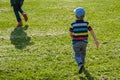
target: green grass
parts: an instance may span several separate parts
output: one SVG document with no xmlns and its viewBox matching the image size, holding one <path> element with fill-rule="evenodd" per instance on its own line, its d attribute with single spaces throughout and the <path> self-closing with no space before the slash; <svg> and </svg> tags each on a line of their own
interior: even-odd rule
<svg viewBox="0 0 120 80">
<path fill-rule="evenodd" d="M 0 80 L 119 80 L 120 78 L 120 42 L 119 44 L 120 36 L 120 32 L 119 28 L 120 24 L 120 14 L 119 16 L 120 10 L 120 1 L 118 0 L 26 0 L 23 6 L 24 10 L 25 10 L 29 17 L 29 21 L 27 23 L 23 21 L 25 25 L 26 24 L 29 24 L 29 29 L 25 31 L 26 30 L 22 29 L 14 30 L 16 26 L 16 20 L 13 12 L 8 0 L 0 0 Z M 100 46 L 98 50 L 96 49 L 92 38 L 90 34 L 89 39 L 87 50 L 86 62 L 85 69 L 86 67 L 85 73 L 84 73 L 80 75 L 77 73 L 78 68 L 76 63 L 74 59 L 74 56 L 71 43 L 71 40 L 68 32 L 71 22 L 73 22 L 75 18 L 74 17 L 73 9 L 79 6 L 83 6 L 86 10 L 86 15 L 85 20 L 88 20 L 93 28 L 95 32 L 100 43 Z M 18 36 L 18 38 L 14 37 Z"/>
</svg>

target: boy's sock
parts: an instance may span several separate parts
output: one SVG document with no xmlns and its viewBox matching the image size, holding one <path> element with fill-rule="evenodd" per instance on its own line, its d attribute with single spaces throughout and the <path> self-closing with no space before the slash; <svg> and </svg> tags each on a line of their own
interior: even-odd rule
<svg viewBox="0 0 120 80">
<path fill-rule="evenodd" d="M 24 20 L 27 21 L 28 21 L 28 18 L 26 13 L 23 13 Z"/>
</svg>

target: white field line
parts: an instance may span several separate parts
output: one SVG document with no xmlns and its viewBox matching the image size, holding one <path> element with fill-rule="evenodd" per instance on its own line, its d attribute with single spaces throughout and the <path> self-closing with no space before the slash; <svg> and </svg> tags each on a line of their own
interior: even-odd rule
<svg viewBox="0 0 120 80">
<path fill-rule="evenodd" d="M 58 0 L 57 2 L 78 2 L 79 1 L 80 2 L 84 0 L 59 0 L 61 1 Z M 56 0 L 46 0 L 46 2 L 54 2 Z"/>
<path fill-rule="evenodd" d="M 12 48 L 15 46 L 13 45 L 0 45 L 0 49 Z"/>
<path fill-rule="evenodd" d="M 6 12 L 10 11 L 10 8 L 0 8 L 0 12 Z"/>
<path fill-rule="evenodd" d="M 75 6 L 61 6 L 63 7 L 55 6 L 50 6 L 45 8 L 50 9 L 61 9 L 65 8 L 70 10 L 71 8 L 75 8 Z"/>
<path fill-rule="evenodd" d="M 54 36 L 66 34 L 69 32 L 63 32 L 65 31 L 61 32 L 52 32 L 48 33 L 50 32 L 46 33 L 42 33 L 38 34 L 37 32 L 37 34 L 35 33 L 30 35 L 30 36 L 34 36 L 37 37 L 35 36 L 40 37 L 50 36 Z"/>
<path fill-rule="evenodd" d="M 65 32 L 63 31 L 63 32 L 48 32 L 48 33 L 33 32 L 33 34 L 32 33 L 28 33 L 28 35 L 27 36 L 29 36 L 29 37 L 45 37 L 45 36 L 57 36 L 57 35 L 63 35 L 63 34 L 67 34 L 68 32 Z M 10 34 L 7 35 L 7 34 L 0 35 L 0 40 L 2 41 L 2 40 L 9 40 L 10 39 Z M 20 37 L 20 36 L 17 36 L 17 37 Z M 4 32 L 5 33 L 5 32 Z M 4 36 L 5 35 L 5 36 Z"/>
</svg>

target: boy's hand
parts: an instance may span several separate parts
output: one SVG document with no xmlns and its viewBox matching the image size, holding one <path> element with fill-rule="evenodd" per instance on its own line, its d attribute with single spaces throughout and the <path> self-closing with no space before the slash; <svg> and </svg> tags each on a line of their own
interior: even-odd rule
<svg viewBox="0 0 120 80">
<path fill-rule="evenodd" d="M 91 33 L 94 39 L 97 49 L 98 49 L 99 45 L 99 43 L 96 38 L 96 36 L 93 30 L 90 30 Z"/>
<path fill-rule="evenodd" d="M 99 46 L 99 43 L 96 39 L 95 41 L 96 46 L 97 50 Z"/>
</svg>

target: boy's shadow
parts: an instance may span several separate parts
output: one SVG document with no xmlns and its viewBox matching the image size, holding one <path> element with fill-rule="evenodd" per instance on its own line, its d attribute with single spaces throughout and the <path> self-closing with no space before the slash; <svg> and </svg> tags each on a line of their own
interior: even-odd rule
<svg viewBox="0 0 120 80">
<path fill-rule="evenodd" d="M 83 72 L 84 72 L 86 78 L 80 76 L 79 79 L 82 80 L 87 80 L 85 79 L 90 80 L 94 80 L 94 76 L 93 78 L 89 72 L 87 72 L 89 71 L 84 68 Z"/>
<path fill-rule="evenodd" d="M 25 26 L 26 27 L 18 26 L 11 32 L 10 39 L 12 44 L 15 45 L 15 48 L 20 49 L 22 49 L 26 47 L 26 46 L 31 44 L 30 40 L 32 39 L 28 36 L 27 37 L 27 33 L 24 31 L 27 30 L 28 26 L 27 27 Z"/>
</svg>

